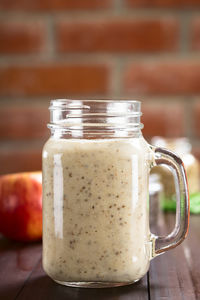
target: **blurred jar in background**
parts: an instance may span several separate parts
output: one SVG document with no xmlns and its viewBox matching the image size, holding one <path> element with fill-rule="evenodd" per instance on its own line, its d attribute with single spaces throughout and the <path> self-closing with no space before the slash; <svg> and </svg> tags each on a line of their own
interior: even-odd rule
<svg viewBox="0 0 200 300">
<path fill-rule="evenodd" d="M 157 174 L 150 174 L 149 181 L 149 199 L 150 209 L 149 207 L 150 213 L 150 224 L 151 232 L 156 232 L 157 227 L 159 227 L 161 209 L 160 205 L 162 197 L 163 188 L 162 184 L 160 180 L 160 176 Z"/>
<path fill-rule="evenodd" d="M 152 144 L 157 147 L 162 147 L 167 148 L 178 154 L 183 160 L 187 175 L 190 195 L 199 192 L 199 163 L 198 161 L 191 152 L 192 146 L 187 138 L 175 138 L 177 139 L 172 138 L 154 137 L 152 140 Z M 160 175 L 163 186 L 165 198 L 169 199 L 174 199 L 175 192 L 175 188 L 173 176 L 170 172 L 168 168 L 164 166 L 160 166 L 153 169 L 151 173 L 156 173 Z"/>
</svg>

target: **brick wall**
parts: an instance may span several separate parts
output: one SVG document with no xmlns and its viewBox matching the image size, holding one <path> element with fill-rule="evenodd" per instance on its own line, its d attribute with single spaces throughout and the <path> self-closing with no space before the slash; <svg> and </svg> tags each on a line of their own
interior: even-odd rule
<svg viewBox="0 0 200 300">
<path fill-rule="evenodd" d="M 35 170 L 41 168 L 41 149 L 49 134 L 46 125 L 49 117 L 48 106 L 50 99 L 56 97 L 72 98 L 139 99 L 143 101 L 143 109 L 144 135 L 148 140 L 152 135 L 175 136 L 186 136 L 191 139 L 195 153 L 200 157 L 200 12 L 200 0 L 66 0 L 32 0 L 26 1 L 0 0 L 0 174 L 18 171 Z"/>
</svg>

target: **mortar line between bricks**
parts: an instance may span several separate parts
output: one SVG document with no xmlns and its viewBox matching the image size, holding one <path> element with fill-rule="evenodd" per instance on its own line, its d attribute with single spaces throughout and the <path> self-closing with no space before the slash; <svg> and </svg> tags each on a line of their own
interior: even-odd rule
<svg viewBox="0 0 200 300">
<path fill-rule="evenodd" d="M 193 137 L 193 120 L 192 115 L 193 103 L 191 103 L 191 96 L 190 98 L 189 96 L 185 98 L 184 109 L 184 128 L 185 136 L 189 138 L 191 140 Z"/>
<path fill-rule="evenodd" d="M 1 141 L 0 147 L 1 151 L 6 151 L 9 149 L 11 149 L 14 153 L 17 149 L 18 150 L 22 151 L 28 149 L 36 150 L 41 149 L 41 145 L 45 144 L 44 143 L 44 139 L 40 138 L 36 138 L 33 140 L 34 139 L 29 140 L 29 142 L 27 145 L 27 140 L 25 137 L 24 139 L 20 139 L 12 140 L 11 139 L 7 140 L 6 139 Z"/>
<path fill-rule="evenodd" d="M 37 108 L 38 106 L 42 108 L 45 108 L 50 101 L 50 97 L 13 97 L 15 98 L 8 97 L 2 98 L 0 95 L 0 107 L 4 107 L 12 105 L 17 106 L 23 106 L 23 108 L 28 106 L 30 108 Z"/>
<path fill-rule="evenodd" d="M 190 55 L 190 52 L 188 52 L 190 44 L 189 36 L 189 32 L 191 19 L 191 15 L 187 14 L 188 15 L 181 16 L 180 21 L 180 52 L 183 53 L 188 53 L 186 54 Z"/>
<path fill-rule="evenodd" d="M 46 20 L 47 26 L 47 46 L 48 52 L 47 50 L 48 55 L 48 59 L 54 59 L 54 57 L 56 53 L 55 46 L 56 48 L 55 37 L 55 29 L 54 18 L 51 18 L 53 17 L 49 15 L 47 21 Z"/>
<path fill-rule="evenodd" d="M 42 107 L 46 106 L 44 105 L 51 102 L 49 101 L 56 98 L 51 96 L 49 96 L 51 95 L 43 97 L 39 95 L 38 96 L 34 96 L 30 95 L 31 96 L 26 95 L 28 96 L 13 96 L 7 97 L 9 96 L 4 97 L 0 96 L 0 105 L 20 104 L 24 104 L 29 106 L 36 107 L 39 105 L 41 105 Z M 102 99 L 109 98 L 113 95 L 110 93 L 106 93 L 108 94 L 101 94 L 89 95 L 85 96 L 78 94 L 74 94 L 73 96 L 69 97 L 68 98 L 63 96 L 63 99 L 79 99 L 77 100 L 86 99 L 98 99 L 96 98 Z"/>
<path fill-rule="evenodd" d="M 199 7 L 181 9 L 179 8 L 175 9 L 171 8 L 129 8 L 131 7 L 121 5 L 119 0 L 116 6 L 113 6 L 109 8 L 101 9 L 73 10 L 60 11 L 50 10 L 46 10 L 45 12 L 37 11 L 30 11 L 26 10 L 22 11 L 12 11 L 0 10 L 0 20 L 6 20 L 9 18 L 16 20 L 33 20 L 42 19 L 46 17 L 50 14 L 52 14 L 53 18 L 57 19 L 63 18 L 67 18 L 68 20 L 72 20 L 76 17 L 82 20 L 86 20 L 91 19 L 97 20 L 99 18 L 108 18 L 117 16 L 118 17 L 122 17 L 126 16 L 127 18 L 131 17 L 138 18 L 145 18 L 147 17 L 152 18 L 159 17 L 157 18 L 166 17 L 171 17 L 169 18 L 180 16 L 184 16 L 190 14 L 193 16 L 200 16 L 198 11 Z M 118 13 L 116 16 L 116 12 Z"/>
<path fill-rule="evenodd" d="M 118 99 L 120 98 L 121 94 L 122 85 L 121 74 L 121 63 L 119 59 L 116 59 L 114 63 L 114 66 L 112 72 L 112 89 L 111 89 L 113 96 L 113 98 Z"/>
<path fill-rule="evenodd" d="M 124 63 L 138 63 L 142 62 L 149 63 L 158 63 L 176 62 L 180 63 L 185 61 L 194 62 L 197 60 L 200 62 L 200 52 L 191 51 L 190 53 L 185 53 L 185 52 L 181 54 L 177 52 L 175 53 L 154 53 L 132 54 L 104 53 L 92 54 L 88 53 L 82 54 L 77 53 L 77 54 L 68 53 L 64 54 L 56 53 L 56 57 L 53 57 L 47 53 L 37 54 L 32 55 L 32 54 L 24 56 L 24 55 L 0 56 L 0 66 L 19 65 L 30 65 L 43 64 L 44 66 L 50 64 L 64 63 L 69 64 L 79 64 L 83 65 L 88 64 L 97 64 L 108 63 L 112 59 L 116 59 L 123 60 Z"/>
<path fill-rule="evenodd" d="M 115 8 L 118 14 L 121 13 L 122 10 L 124 6 L 123 5 L 125 1 L 123 0 L 114 0 L 114 2 Z"/>
<path fill-rule="evenodd" d="M 0 106 L 1 104 L 5 105 L 14 104 L 20 103 L 18 104 L 24 103 L 28 105 L 31 105 L 36 106 L 39 104 L 44 105 L 53 98 L 50 96 L 33 96 L 29 95 L 31 96 L 9 96 L 11 97 L 5 96 L 6 97 L 0 96 Z M 151 103 L 153 104 L 164 103 L 168 102 L 169 104 L 170 105 L 174 103 L 181 103 L 185 100 L 185 95 L 178 95 L 172 94 L 170 95 L 141 95 L 142 101 L 145 103 Z M 75 99 L 86 99 L 103 98 L 108 98 L 112 97 L 112 94 L 107 93 L 106 95 L 100 94 L 91 95 L 82 97 L 84 96 L 75 94 L 70 98 Z M 122 99 L 120 100 L 130 99 L 130 95 L 124 95 L 118 96 Z M 198 94 L 194 96 L 196 97 L 200 97 Z"/>
<path fill-rule="evenodd" d="M 197 145 L 195 144 L 199 142 L 199 146 L 200 144 L 199 138 L 196 134 L 195 123 L 195 119 L 194 115 L 195 111 L 195 106 L 197 102 L 197 97 L 191 97 L 190 106 L 189 110 L 190 108 L 191 120 L 190 126 L 191 132 L 191 136 L 190 136 L 192 143 L 192 144 Z"/>
</svg>

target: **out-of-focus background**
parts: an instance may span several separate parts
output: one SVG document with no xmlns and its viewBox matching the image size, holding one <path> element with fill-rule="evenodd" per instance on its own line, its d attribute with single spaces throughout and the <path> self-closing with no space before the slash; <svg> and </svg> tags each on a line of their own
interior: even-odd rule
<svg viewBox="0 0 200 300">
<path fill-rule="evenodd" d="M 152 136 L 157 135 L 168 137 L 187 136 L 193 144 L 193 153 L 200 158 L 200 6 L 200 0 L 47 0 L 32 0 L 26 1 L 0 0 L 0 174 L 21 171 L 41 169 L 41 149 L 49 134 L 46 127 L 49 117 L 48 105 L 50 99 L 55 98 L 137 99 L 142 101 L 142 110 L 144 114 L 142 120 L 145 125 L 143 132 L 146 139 L 150 140 Z"/>
</svg>

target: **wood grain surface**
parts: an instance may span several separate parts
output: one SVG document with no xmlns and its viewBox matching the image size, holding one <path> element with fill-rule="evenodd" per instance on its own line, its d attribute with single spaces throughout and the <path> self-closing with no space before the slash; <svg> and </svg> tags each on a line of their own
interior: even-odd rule
<svg viewBox="0 0 200 300">
<path fill-rule="evenodd" d="M 150 299 L 155 300 L 159 299 L 174 300 L 189 300 L 200 299 L 200 237 L 200 233 L 199 229 L 200 223 L 200 216 L 192 216 L 191 218 L 189 234 L 186 240 L 178 247 L 152 260 L 151 263 L 149 273 L 142 278 L 139 282 L 132 285 L 115 288 L 91 289 L 71 288 L 59 285 L 46 275 L 42 268 L 42 261 L 41 254 L 42 246 L 40 243 L 28 244 L 23 244 L 9 241 L 1 236 L 0 243 L 0 299 L 5 300 L 10 300 L 14 299 L 23 300 L 52 300 L 56 299 L 83 300 L 87 299 L 118 300 L 143 300 Z M 169 214 L 162 217 L 162 221 L 159 225 L 154 227 L 154 232 L 161 234 L 165 234 L 173 229 L 174 219 L 174 215 Z"/>
</svg>

